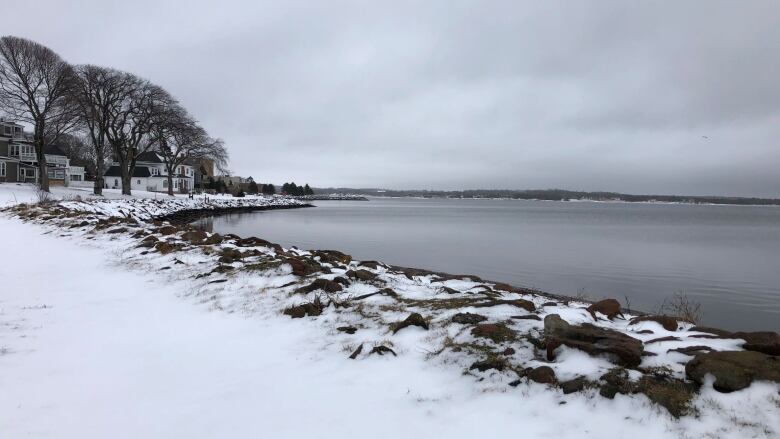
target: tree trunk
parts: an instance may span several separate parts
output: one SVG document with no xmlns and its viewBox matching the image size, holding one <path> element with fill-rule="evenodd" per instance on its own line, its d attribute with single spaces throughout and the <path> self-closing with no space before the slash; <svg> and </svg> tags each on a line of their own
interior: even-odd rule
<svg viewBox="0 0 780 439">
<path fill-rule="evenodd" d="M 131 195 L 131 171 L 127 165 L 127 163 L 120 163 L 121 172 L 122 190 L 122 195 Z"/>
<path fill-rule="evenodd" d="M 43 126 L 37 126 L 34 135 L 34 146 L 36 153 L 38 164 L 38 172 L 39 176 L 38 181 L 40 190 L 46 192 L 50 192 L 49 181 L 46 163 L 46 158 L 43 150 L 44 148 Z"/>
<path fill-rule="evenodd" d="M 94 195 L 102 195 L 102 191 L 104 184 L 104 179 L 105 167 L 104 163 L 103 152 L 101 151 L 97 154 L 96 161 L 95 174 Z"/>
<path fill-rule="evenodd" d="M 174 196 L 173 187 L 173 177 L 171 172 L 169 168 L 167 177 L 168 183 L 168 195 L 170 196 Z"/>
</svg>

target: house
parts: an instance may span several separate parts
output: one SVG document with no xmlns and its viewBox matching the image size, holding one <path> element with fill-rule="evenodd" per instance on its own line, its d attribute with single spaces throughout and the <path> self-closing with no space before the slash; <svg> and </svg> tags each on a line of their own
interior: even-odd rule
<svg viewBox="0 0 780 439">
<path fill-rule="evenodd" d="M 29 134 L 25 133 L 24 126 L 16 123 L 0 119 L 0 182 L 15 182 L 34 183 L 38 182 L 38 162 L 33 143 Z M 76 181 L 84 181 L 84 167 L 71 167 L 69 157 L 55 145 L 46 145 L 44 149 L 47 165 L 47 171 L 50 185 L 69 186 L 71 180 Z"/>
<path fill-rule="evenodd" d="M 160 154 L 154 151 L 150 151 L 140 154 L 137 160 L 131 180 L 131 189 L 155 192 L 168 192 L 168 174 L 164 159 Z M 186 193 L 194 190 L 195 169 L 192 165 L 186 163 L 175 167 L 173 175 L 173 188 L 174 192 Z M 121 171 L 118 163 L 114 162 L 104 174 L 104 188 L 120 189 L 122 185 L 121 178 Z"/>
</svg>

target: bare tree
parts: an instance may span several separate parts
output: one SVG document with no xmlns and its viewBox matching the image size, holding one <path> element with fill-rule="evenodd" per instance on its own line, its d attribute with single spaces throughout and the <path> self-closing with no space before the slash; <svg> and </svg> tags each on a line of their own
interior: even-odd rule
<svg viewBox="0 0 780 439">
<path fill-rule="evenodd" d="M 114 158 L 119 165 L 122 183 L 122 194 L 131 195 L 131 180 L 135 167 L 137 158 L 156 144 L 152 133 L 153 125 L 160 112 L 177 103 L 164 89 L 126 72 L 129 92 L 122 100 L 109 111 L 106 138 L 111 147 Z"/>
<path fill-rule="evenodd" d="M 49 192 L 49 182 L 44 149 L 48 142 L 56 142 L 60 135 L 71 129 L 75 121 L 75 112 L 70 97 L 75 83 L 73 69 L 52 50 L 36 42 L 13 36 L 0 37 L 0 104 L 9 115 L 33 126 L 33 139 L 38 165 L 40 190 Z"/>
<path fill-rule="evenodd" d="M 85 132 L 91 145 L 91 150 L 89 156 L 93 162 L 95 178 L 94 194 L 101 195 L 104 185 L 105 163 L 110 158 L 112 151 L 107 138 L 111 123 L 115 121 L 113 115 L 121 113 L 121 107 L 134 91 L 137 83 L 133 76 L 114 69 L 90 65 L 82 65 L 75 68 L 78 79 L 78 85 L 73 95 L 74 100 L 78 106 L 79 128 Z"/>
<path fill-rule="evenodd" d="M 222 140 L 209 137 L 207 132 L 180 105 L 172 105 L 165 111 L 159 113 L 153 129 L 153 137 L 157 145 L 158 151 L 163 158 L 168 176 L 168 194 L 173 196 L 173 177 L 180 166 L 190 160 L 210 159 L 214 161 L 216 166 L 221 169 L 227 164 L 227 153 Z"/>
</svg>

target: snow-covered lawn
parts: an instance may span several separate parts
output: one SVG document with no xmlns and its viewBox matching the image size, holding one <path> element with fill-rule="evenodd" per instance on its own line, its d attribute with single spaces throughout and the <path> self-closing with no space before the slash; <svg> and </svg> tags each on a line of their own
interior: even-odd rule
<svg viewBox="0 0 780 439">
<path fill-rule="evenodd" d="M 375 320 L 329 308 L 321 316 L 293 319 L 281 314 L 281 307 L 312 299 L 313 294 L 292 293 L 300 281 L 287 264 L 256 273 L 243 269 L 275 252 L 269 247 L 222 244 L 222 249 L 257 250 L 241 262 L 214 264 L 213 250 L 194 246 L 166 254 L 137 246 L 140 239 L 129 236 L 133 229 L 176 245 L 179 235 L 149 234 L 149 226 L 127 224 L 128 232 L 105 233 L 123 227 L 121 222 L 94 231 L 93 226 L 72 228 L 28 222 L 0 213 L 0 235 L 4 247 L 0 259 L 0 438 L 41 437 L 52 438 L 399 437 L 417 435 L 453 438 L 490 437 L 613 438 L 776 437 L 780 429 L 778 385 L 757 381 L 747 389 L 723 395 L 706 384 L 692 402 L 699 415 L 675 419 L 641 394 L 602 398 L 595 389 L 564 395 L 559 389 L 528 381 L 509 387 L 507 372 L 463 373 L 467 355 L 449 352 L 433 357 L 432 352 L 447 335 L 464 344 L 471 338 L 445 314 L 434 319 L 430 332 L 413 326 L 391 335 L 383 322 L 406 316 L 389 297 L 378 295 L 366 298 L 360 312 L 368 314 L 382 308 L 387 314 Z M 435 283 L 430 275 L 408 279 L 380 266 L 372 270 L 408 301 L 425 300 L 444 287 L 463 292 L 475 291 L 481 283 L 459 278 Z M 610 363 L 564 346 L 552 366 L 559 377 L 599 376 Z M 581 307 L 539 307 L 544 298 L 530 297 L 544 313 L 557 313 L 572 323 L 589 318 Z M 487 308 L 467 308 L 496 319 L 524 313 L 506 304 Z M 682 354 L 666 354 L 666 348 L 685 344 L 668 342 L 646 345 L 660 354 L 647 360 L 666 364 Z M 656 337 L 668 335 L 653 321 L 629 329 L 618 320 L 601 324 L 627 332 L 653 328 Z M 340 294 L 352 297 L 379 291 L 372 283 L 355 281 Z M 734 339 L 699 339 L 698 343 L 739 350 Z M 399 355 L 368 355 L 372 343 L 392 346 Z M 215 268 L 234 267 L 236 272 L 195 278 Z M 368 346 L 356 361 L 346 358 L 360 342 Z M 334 329 L 351 323 L 360 330 L 353 336 Z M 285 257 L 305 257 L 308 252 L 284 250 Z M 532 348 L 517 342 L 518 358 Z M 539 326 L 541 322 L 521 320 L 516 325 Z M 126 210 L 146 201 L 124 204 Z M 344 272 L 334 267 L 331 279 Z M 454 294 L 436 294 L 443 301 Z"/>
</svg>

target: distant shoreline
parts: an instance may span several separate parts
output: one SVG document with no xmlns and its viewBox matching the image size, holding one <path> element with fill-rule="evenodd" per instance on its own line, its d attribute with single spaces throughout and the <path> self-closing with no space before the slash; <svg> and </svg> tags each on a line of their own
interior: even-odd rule
<svg viewBox="0 0 780 439">
<path fill-rule="evenodd" d="M 620 204 L 637 204 L 660 205 L 690 205 L 713 206 L 757 207 L 780 207 L 780 200 L 775 204 L 751 204 L 729 203 L 695 202 L 688 202 L 680 201 L 676 202 L 668 201 L 643 201 L 609 200 L 577 199 L 556 200 L 546 199 L 522 198 L 500 197 L 449 197 L 403 196 L 364 195 L 368 199 L 431 199 L 456 200 L 494 201 L 498 200 L 509 201 L 529 201 L 583 203 Z"/>
</svg>

